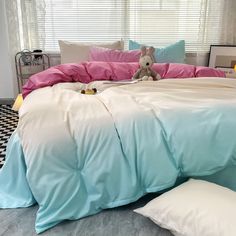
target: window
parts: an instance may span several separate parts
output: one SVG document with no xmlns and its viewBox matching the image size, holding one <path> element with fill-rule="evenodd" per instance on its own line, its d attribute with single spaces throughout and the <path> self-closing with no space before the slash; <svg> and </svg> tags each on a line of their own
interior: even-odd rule
<svg viewBox="0 0 236 236">
<path fill-rule="evenodd" d="M 189 52 L 208 52 L 210 44 L 221 44 L 222 20 L 225 14 L 224 9 L 225 0 L 124 0 L 40 0 L 18 0 L 21 4 L 21 15 L 28 18 L 27 25 L 23 24 L 22 28 L 27 27 L 31 29 L 30 37 L 23 32 L 23 37 L 28 37 L 31 42 L 31 49 L 38 47 L 42 48 L 47 51 L 58 51 L 58 40 L 83 41 L 91 42 L 96 41 L 111 41 L 123 38 L 126 42 L 130 39 L 135 40 L 141 43 L 157 46 L 164 46 L 182 39 L 186 40 L 186 50 Z M 22 7 L 24 2 L 29 7 Z"/>
<path fill-rule="evenodd" d="M 122 0 L 104 0 L 100 1 L 92 0 L 51 0 L 45 1 L 46 5 L 45 24 L 45 50 L 58 50 L 57 40 L 84 41 L 88 42 L 99 41 L 113 41 L 122 38 L 124 34 L 123 30 L 124 26 L 124 8 Z"/>
<path fill-rule="evenodd" d="M 209 12 L 209 4 L 202 4 L 203 1 L 195 0 L 176 0 L 172 1 L 162 0 L 130 0 L 130 5 L 129 9 L 130 15 L 129 19 L 130 25 L 130 38 L 141 42 L 142 43 L 156 44 L 159 46 L 164 46 L 175 41 L 184 39 L 186 42 L 186 47 L 187 51 L 209 51 L 209 44 L 215 44 L 219 43 L 220 33 L 219 26 L 220 28 L 221 10 L 223 1 L 210 1 L 214 2 L 210 9 L 214 13 Z"/>
</svg>

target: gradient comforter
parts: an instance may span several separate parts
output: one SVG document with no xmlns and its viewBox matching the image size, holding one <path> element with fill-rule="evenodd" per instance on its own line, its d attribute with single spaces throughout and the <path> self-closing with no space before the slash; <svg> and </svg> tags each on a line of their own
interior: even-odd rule
<svg viewBox="0 0 236 236">
<path fill-rule="evenodd" d="M 236 165 L 236 80 L 220 78 L 200 78 L 183 80 L 163 80 L 156 82 L 140 82 L 128 85 L 119 85 L 105 84 L 101 81 L 87 84 L 79 83 L 62 83 L 36 90 L 27 96 L 21 109 L 19 124 L 8 146 L 8 155 L 6 163 L 0 173 L 0 208 L 23 207 L 38 203 L 39 207 L 36 220 L 36 231 L 39 233 L 57 224 L 65 219 L 76 219 L 99 212 L 103 209 L 126 204 L 136 200 L 148 192 L 155 192 L 173 186 L 177 178 L 181 176 L 200 176 L 209 175 L 228 167 Z M 92 96 L 80 94 L 80 90 L 86 87 L 97 87 L 100 92 L 96 95 Z"/>
</svg>

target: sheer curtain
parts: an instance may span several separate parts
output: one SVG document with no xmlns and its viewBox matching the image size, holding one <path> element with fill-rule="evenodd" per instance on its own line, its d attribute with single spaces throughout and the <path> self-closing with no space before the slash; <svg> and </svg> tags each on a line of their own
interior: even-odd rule
<svg viewBox="0 0 236 236">
<path fill-rule="evenodd" d="M 223 9 L 221 17 L 221 33 L 220 42 L 223 44 L 236 44 L 236 1 L 234 0 L 227 0 L 223 1 Z"/>
<path fill-rule="evenodd" d="M 20 26 L 22 29 L 22 37 L 21 37 L 23 42 L 24 48 L 36 49 L 37 48 L 44 48 L 45 42 L 45 25 L 46 5 L 44 0 L 17 0 L 20 2 L 19 6 L 19 10 L 21 14 L 20 21 Z"/>
<path fill-rule="evenodd" d="M 20 41 L 19 26 L 18 8 L 18 4 L 17 0 L 15 0 L 9 1 L 5 0 L 5 4 L 8 26 L 9 47 L 11 50 L 11 54 L 14 55 L 21 47 Z"/>
<path fill-rule="evenodd" d="M 9 57 L 8 62 L 10 65 L 10 69 L 9 74 L 13 77 L 11 78 L 6 78 L 8 79 L 12 79 L 12 90 L 14 91 L 13 95 L 14 97 L 17 93 L 18 89 L 17 88 L 17 83 L 15 66 L 15 62 L 14 58 L 16 53 L 17 52 L 22 48 L 21 45 L 20 41 L 21 41 L 20 37 L 19 22 L 18 8 L 18 4 L 17 0 L 10 0 L 12 1 L 5 0 L 4 3 L 5 10 L 7 19 L 7 29 L 8 45 L 4 46 L 8 47 L 8 51 Z"/>
<path fill-rule="evenodd" d="M 222 32 L 221 24 L 223 12 L 223 4 L 226 0 L 201 0 L 199 16 L 199 28 L 197 40 L 198 40 L 198 44 L 197 51 L 198 53 L 205 52 L 209 50 L 209 45 L 212 44 L 221 44 L 220 37 L 221 39 L 221 30 Z"/>
<path fill-rule="evenodd" d="M 236 8 L 236 0 L 201 0 L 201 11 L 200 18 L 199 37 L 198 39 L 202 46 L 198 51 L 206 51 L 209 47 L 209 41 L 211 45 L 212 44 L 236 44 L 236 14 L 235 16 Z"/>
<path fill-rule="evenodd" d="M 7 17 L 9 38 L 9 42 L 12 54 L 15 55 L 16 52 L 24 49 L 28 49 L 39 48 L 44 47 L 45 37 L 45 0 L 14 0 L 8 1 L 10 0 L 5 0 L 5 4 Z"/>
<path fill-rule="evenodd" d="M 17 93 L 17 83 L 15 66 L 15 62 L 14 58 L 16 53 L 24 49 L 31 49 L 42 48 L 44 47 L 45 37 L 44 30 L 45 26 L 44 22 L 45 16 L 45 4 L 44 0 L 4 0 L 4 4 L 3 4 L 7 19 L 7 29 L 8 45 L 4 45 L 9 48 L 8 52 L 9 56 L 9 62 L 11 69 L 12 81 L 14 93 L 14 97 Z M 39 23 L 39 18 L 40 20 L 41 23 Z"/>
</svg>

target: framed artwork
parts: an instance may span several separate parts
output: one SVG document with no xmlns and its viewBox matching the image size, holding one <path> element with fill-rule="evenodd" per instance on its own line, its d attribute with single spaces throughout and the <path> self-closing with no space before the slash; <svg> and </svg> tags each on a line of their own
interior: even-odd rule
<svg viewBox="0 0 236 236">
<path fill-rule="evenodd" d="M 210 48 L 210 52 L 208 64 L 209 67 L 220 69 L 226 73 L 226 77 L 236 78 L 236 72 L 234 69 L 236 65 L 236 45 L 211 45 Z"/>
</svg>

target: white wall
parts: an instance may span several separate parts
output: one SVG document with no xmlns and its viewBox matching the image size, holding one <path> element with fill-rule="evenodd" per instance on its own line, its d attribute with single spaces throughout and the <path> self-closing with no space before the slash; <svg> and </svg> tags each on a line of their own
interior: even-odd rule
<svg viewBox="0 0 236 236">
<path fill-rule="evenodd" d="M 11 58 L 9 51 L 8 39 L 7 34 L 7 28 L 6 23 L 7 25 L 5 9 L 4 5 L 4 1 L 0 0 L 0 99 L 3 98 L 14 98 L 16 95 L 17 91 L 16 86 L 16 82 L 15 73 L 12 69 L 12 67 L 11 62 L 13 58 Z M 15 32 L 10 32 L 13 33 Z"/>
</svg>

